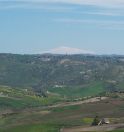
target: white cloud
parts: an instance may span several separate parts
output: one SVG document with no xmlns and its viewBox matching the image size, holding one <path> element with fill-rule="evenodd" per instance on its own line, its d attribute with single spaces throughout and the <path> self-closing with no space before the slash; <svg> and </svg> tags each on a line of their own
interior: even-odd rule
<svg viewBox="0 0 124 132">
<path fill-rule="evenodd" d="M 120 25 L 124 25 L 124 21 L 118 21 L 114 20 L 116 21 L 112 20 L 102 20 L 88 19 L 73 19 L 63 18 L 59 18 L 61 19 L 56 19 L 53 21 L 59 22 L 72 23 L 81 23 L 94 24 L 113 24 Z"/>
<path fill-rule="evenodd" d="M 109 20 L 102 20 L 88 19 L 68 19 L 64 18 L 66 19 L 62 18 L 64 19 L 56 19 L 53 21 L 59 22 L 73 24 L 84 24 L 82 25 L 87 24 L 100 27 L 101 28 L 114 29 L 118 30 L 117 29 L 119 30 L 122 29 L 123 31 L 124 27 L 123 29 L 124 25 L 124 21 Z"/>
<path fill-rule="evenodd" d="M 81 14 L 93 15 L 106 16 L 124 16 L 124 14 L 121 12 L 112 12 L 110 9 L 109 11 L 105 12 L 107 11 L 104 11 L 100 12 L 102 11 L 96 12 L 77 12 Z"/>
<path fill-rule="evenodd" d="M 21 2 L 36 3 L 62 3 L 77 4 L 92 5 L 102 6 L 115 7 L 119 7 L 117 6 L 122 7 L 120 6 L 124 7 L 124 0 L 0 0 L 2 2 L 12 2 L 10 1 L 15 2 Z"/>
<path fill-rule="evenodd" d="M 72 48 L 64 46 L 60 47 L 53 49 L 43 52 L 43 53 L 47 53 L 58 54 L 96 54 L 94 52 L 87 50 L 80 49 L 76 48 Z"/>
</svg>

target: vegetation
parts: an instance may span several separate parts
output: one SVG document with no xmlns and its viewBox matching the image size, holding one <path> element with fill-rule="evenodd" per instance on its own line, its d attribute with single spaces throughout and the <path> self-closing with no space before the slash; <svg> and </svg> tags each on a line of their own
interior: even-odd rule
<svg viewBox="0 0 124 132">
<path fill-rule="evenodd" d="M 46 98 L 41 97 L 37 96 L 36 96 L 34 92 L 30 90 L 31 91 L 28 91 L 24 89 L 20 90 L 22 89 L 17 89 L 9 87 L 1 86 L 0 87 L 0 109 L 9 108 L 20 109 L 29 107 L 32 108 L 32 107 L 45 106 L 53 104 L 59 102 L 63 101 L 62 100 L 59 96 L 55 96 L 54 94 L 54 96 L 50 95 Z"/>
<path fill-rule="evenodd" d="M 6 54 L 0 54 L 0 84 L 3 85 L 15 87 L 26 88 L 31 88 L 40 95 L 46 95 L 44 94 L 49 88 L 49 90 L 54 91 L 63 95 L 71 96 L 72 92 L 76 94 L 73 96 L 88 96 L 98 94 L 99 92 L 106 91 L 110 91 L 123 90 L 124 86 L 124 60 L 123 62 L 124 57 L 122 56 L 100 56 L 78 55 L 53 55 L 49 54 L 37 55 L 26 55 Z M 81 95 L 79 95 L 79 94 L 81 90 Z M 70 91 L 72 90 L 73 92 Z"/>
<path fill-rule="evenodd" d="M 124 122 L 124 106 L 124 92 L 124 56 L 100 56 L 78 55 L 51 55 L 47 54 L 41 55 L 24 55 L 4 54 L 0 54 L 0 132 L 20 132 L 24 131 L 29 132 L 57 132 L 63 127 L 67 127 L 91 125 L 92 122 L 95 115 L 99 115 L 101 119 L 102 118 L 106 117 L 110 118 L 112 123 L 120 123 Z M 106 96 L 110 97 L 106 101 L 94 102 L 86 104 L 67 106 L 61 104 L 67 104 L 71 101 L 79 101 L 96 96 Z M 94 123 L 98 122 L 98 118 L 94 118 Z M 120 132 L 124 130 L 115 130 L 115 132 Z"/>
<path fill-rule="evenodd" d="M 85 118 L 87 117 L 83 118 L 82 122 L 84 122 L 82 123 L 87 125 L 88 124 L 89 125 L 93 123 L 93 118 Z"/>
<path fill-rule="evenodd" d="M 124 130 L 124 129 L 122 130 L 115 130 L 110 132 L 123 132 Z"/>
<path fill-rule="evenodd" d="M 96 116 L 93 121 L 92 124 L 93 126 L 97 126 L 99 124 L 100 120 L 98 116 Z"/>
<path fill-rule="evenodd" d="M 17 126 L 10 129 L 9 128 L 9 132 L 23 132 L 21 131 L 26 132 L 57 132 L 61 129 L 56 125 L 48 124 L 31 124 L 29 125 Z M 8 130 L 2 130 L 2 132 L 8 132 Z"/>
<path fill-rule="evenodd" d="M 70 106 L 62 107 L 50 108 L 46 108 L 44 109 L 41 107 L 30 109 L 21 110 L 14 114 L 8 115 L 5 117 L 0 118 L 0 132 L 8 132 L 6 131 L 13 132 L 22 132 L 20 131 L 33 132 L 54 132 L 52 131 L 58 132 L 59 129 L 63 127 L 67 127 L 82 126 L 88 125 L 90 126 L 93 120 L 94 116 L 94 115 L 98 114 L 100 118 L 107 117 L 109 117 L 111 121 L 111 123 L 122 123 L 124 120 L 124 114 L 123 110 L 120 110 L 120 107 L 124 105 L 124 102 L 119 99 L 110 99 L 108 104 L 106 101 L 102 101 L 98 103 L 92 103 L 80 105 Z"/>
<path fill-rule="evenodd" d="M 79 86 L 79 87 L 74 86 L 76 87 L 62 87 L 61 89 L 61 87 L 49 89 L 50 92 L 56 93 L 64 97 L 75 98 L 86 97 L 91 96 L 95 96 L 103 92 L 104 92 L 104 88 L 102 83 L 98 82 L 100 83 L 95 82 L 90 84 L 89 83 L 86 87 L 85 85 L 85 88 Z"/>
</svg>

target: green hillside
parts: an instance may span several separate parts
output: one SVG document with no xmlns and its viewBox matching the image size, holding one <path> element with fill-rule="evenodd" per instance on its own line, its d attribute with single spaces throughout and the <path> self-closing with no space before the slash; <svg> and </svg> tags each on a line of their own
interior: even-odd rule
<svg viewBox="0 0 124 132">
<path fill-rule="evenodd" d="M 95 96 L 104 92 L 105 91 L 104 86 L 103 84 L 99 82 L 100 83 L 95 83 L 97 82 L 93 83 L 92 83 L 85 86 L 86 87 L 79 86 L 75 87 L 77 86 L 73 87 L 60 87 L 56 88 L 54 87 L 51 89 L 50 87 L 49 91 L 55 93 L 56 93 L 64 97 L 75 98 L 84 97 L 91 96 Z"/>
<path fill-rule="evenodd" d="M 48 89 L 49 91 L 64 95 L 77 97 L 79 95 L 86 96 L 90 96 L 98 94 L 101 92 L 106 91 L 110 91 L 123 90 L 124 88 L 124 57 L 122 56 L 109 56 L 75 55 L 54 55 L 50 54 L 36 55 L 27 55 L 5 54 L 0 54 L 0 85 L 4 85 L 14 87 L 18 87 L 22 89 L 28 88 L 26 89 L 28 89 L 32 88 L 34 92 L 39 93 L 37 94 L 41 96 L 45 94 Z"/>
<path fill-rule="evenodd" d="M 54 94 L 54 96 L 49 94 L 50 95 L 46 98 L 36 96 L 34 92 L 30 90 L 24 89 L 12 88 L 10 87 L 0 86 L 0 109 L 1 111 L 5 109 L 18 109 L 16 110 L 20 109 L 29 108 L 45 106 L 53 104 L 61 101 L 62 100 L 59 96 L 55 96 Z"/>
</svg>

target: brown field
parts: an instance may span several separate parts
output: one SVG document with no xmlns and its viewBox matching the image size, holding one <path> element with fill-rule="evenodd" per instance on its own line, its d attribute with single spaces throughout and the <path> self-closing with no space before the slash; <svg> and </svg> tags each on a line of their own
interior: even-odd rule
<svg viewBox="0 0 124 132">
<path fill-rule="evenodd" d="M 85 127 L 90 125 L 90 123 L 88 122 L 83 122 L 83 119 L 86 118 L 94 118 L 97 114 L 101 119 L 102 117 L 106 118 L 110 118 L 112 124 L 119 124 L 124 122 L 124 103 L 123 99 L 114 99 L 110 98 L 99 102 L 86 103 L 77 105 L 64 106 L 52 107 L 39 108 L 41 107 L 36 108 L 21 110 L 17 112 L 19 113 L 12 115 L 8 115 L 7 117 L 1 118 L 0 119 L 0 132 L 2 132 L 3 127 L 6 131 L 7 130 L 14 127 L 15 126 L 20 126 L 32 124 L 34 125 L 41 124 L 48 124 L 57 125 L 60 129 L 64 127 L 65 128 L 78 127 L 82 126 Z"/>
<path fill-rule="evenodd" d="M 110 131 L 115 130 L 119 128 L 124 128 L 124 123 L 122 124 L 123 123 L 119 124 L 113 124 L 109 125 L 97 126 L 81 127 L 82 126 L 78 127 L 68 128 L 63 128 L 59 131 L 62 132 L 88 132 L 89 131 L 90 132 L 94 132 L 92 131 L 97 132 Z"/>
</svg>

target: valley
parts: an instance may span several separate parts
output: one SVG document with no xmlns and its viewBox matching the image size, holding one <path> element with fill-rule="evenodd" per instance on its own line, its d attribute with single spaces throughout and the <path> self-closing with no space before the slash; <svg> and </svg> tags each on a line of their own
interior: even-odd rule
<svg viewBox="0 0 124 132">
<path fill-rule="evenodd" d="M 124 67 L 123 56 L 103 56 L 81 55 L 53 55 L 49 54 L 37 55 L 24 55 L 4 54 L 0 54 L 0 132 L 56 132 L 68 132 L 72 131 L 79 132 L 84 130 L 91 131 L 102 131 L 122 132 L 124 128 L 123 126 L 124 118 L 124 82 Z M 108 126 L 95 127 L 91 127 L 91 125 L 95 116 L 99 116 L 101 118 L 109 118 L 110 122 Z"/>
</svg>

